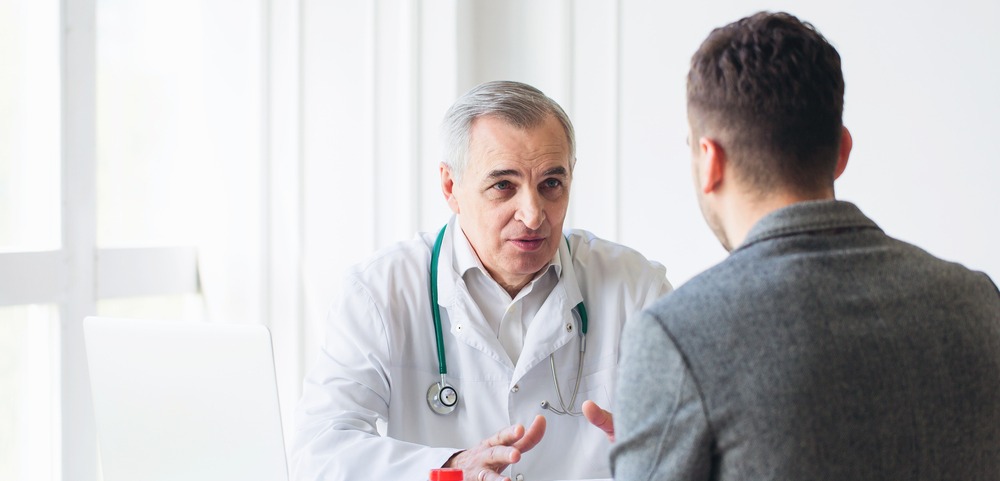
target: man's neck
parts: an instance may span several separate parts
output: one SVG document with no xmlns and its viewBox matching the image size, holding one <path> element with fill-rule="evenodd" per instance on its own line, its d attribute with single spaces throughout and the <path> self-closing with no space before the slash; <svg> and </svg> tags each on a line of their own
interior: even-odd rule
<svg viewBox="0 0 1000 481">
<path fill-rule="evenodd" d="M 526 276 L 519 276 L 514 279 L 510 279 L 502 277 L 488 268 L 484 266 L 489 274 L 497 283 L 501 287 L 510 295 L 511 299 L 515 299 L 522 289 L 523 289 L 542 272 L 546 270 L 549 266 L 548 264 L 536 273 Z"/>
<path fill-rule="evenodd" d="M 518 293 L 533 279 L 533 276 L 521 277 L 515 280 L 511 280 L 500 278 L 492 273 L 491 272 L 491 277 L 509 294 L 512 299 L 516 298 Z"/>
</svg>

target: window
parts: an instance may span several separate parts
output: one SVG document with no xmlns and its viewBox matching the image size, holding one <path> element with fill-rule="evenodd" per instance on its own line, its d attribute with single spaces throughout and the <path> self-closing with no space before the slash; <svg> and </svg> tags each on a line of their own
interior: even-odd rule
<svg viewBox="0 0 1000 481">
<path fill-rule="evenodd" d="M 56 445 L 54 419 L 57 391 L 54 380 L 57 363 L 57 342 L 58 308 L 52 304 L 0 307 L 0 479 L 44 480 L 54 478 L 54 450 Z"/>
<path fill-rule="evenodd" d="M 59 1 L 12 0 L 0 3 L 0 193 L 0 479 L 52 479 L 57 473 L 57 420 L 58 310 L 51 297 L 54 251 L 60 247 L 60 94 Z"/>
<path fill-rule="evenodd" d="M 197 271 L 200 247 L 232 246 L 232 238 L 218 238 L 219 232 L 256 239 L 258 202 L 245 200 L 259 194 L 259 153 L 263 143 L 250 141 L 259 129 L 259 10 L 237 2 L 76 1 L 0 1 L 0 237 L 0 479 L 100 479 L 81 328 L 83 316 L 97 314 L 124 317 L 203 319 L 207 317 Z M 217 272 L 232 267 L 223 261 Z"/>
<path fill-rule="evenodd" d="M 0 118 L 0 132 L 4 133 L 0 146 L 0 251 L 38 251 L 58 248 L 60 235 L 59 209 L 60 199 L 59 182 L 60 138 L 59 3 L 55 1 L 11 0 L 0 3 Z"/>
</svg>

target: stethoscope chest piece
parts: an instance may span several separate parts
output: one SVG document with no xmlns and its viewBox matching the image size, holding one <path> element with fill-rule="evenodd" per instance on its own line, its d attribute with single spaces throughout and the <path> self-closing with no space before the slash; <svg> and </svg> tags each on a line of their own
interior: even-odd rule
<svg viewBox="0 0 1000 481">
<path fill-rule="evenodd" d="M 454 411 L 457 405 L 458 399 L 457 391 L 451 386 L 446 384 L 435 382 L 430 385 L 427 392 L 427 401 L 431 410 L 438 414 L 445 415 L 449 414 Z"/>
</svg>

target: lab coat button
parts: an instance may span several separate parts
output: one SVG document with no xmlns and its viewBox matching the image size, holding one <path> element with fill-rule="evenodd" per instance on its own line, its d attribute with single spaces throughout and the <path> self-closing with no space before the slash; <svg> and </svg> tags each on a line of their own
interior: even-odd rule
<svg viewBox="0 0 1000 481">
<path fill-rule="evenodd" d="M 515 481 L 524 481 L 524 475 L 520 473 L 518 473 L 515 477 Z"/>
<path fill-rule="evenodd" d="M 571 323 L 567 323 L 566 326 L 566 331 L 568 332 L 572 332 L 573 328 L 572 324 Z"/>
<path fill-rule="evenodd" d="M 461 324 L 459 324 L 456 326 L 456 330 L 458 331 L 462 331 L 463 327 Z"/>
<path fill-rule="evenodd" d="M 511 390 L 512 393 L 517 393 L 519 391 L 519 387 L 518 385 L 514 385 Z"/>
</svg>

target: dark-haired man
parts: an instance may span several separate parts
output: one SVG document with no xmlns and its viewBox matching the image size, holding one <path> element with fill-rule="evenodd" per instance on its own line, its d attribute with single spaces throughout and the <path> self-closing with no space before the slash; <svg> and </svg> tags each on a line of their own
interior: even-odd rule
<svg viewBox="0 0 1000 481">
<path fill-rule="evenodd" d="M 842 124 L 844 83 L 838 52 L 811 26 L 787 14 L 759 13 L 713 31 L 692 58 L 687 91 L 693 173 L 699 202 L 706 220 L 731 256 L 659 301 L 626 326 L 621 348 L 615 445 L 611 456 L 615 479 L 807 480 L 996 479 L 1000 474 L 1000 291 L 986 275 L 934 257 L 916 247 L 888 237 L 853 204 L 835 200 L 833 183 L 846 167 L 853 140 Z"/>
</svg>

